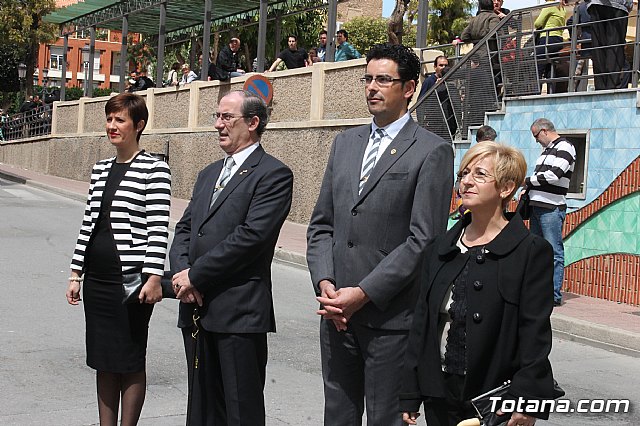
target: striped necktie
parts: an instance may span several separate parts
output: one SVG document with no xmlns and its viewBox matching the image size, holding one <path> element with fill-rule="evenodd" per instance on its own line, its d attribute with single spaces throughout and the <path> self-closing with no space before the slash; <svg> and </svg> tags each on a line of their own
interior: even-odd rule
<svg viewBox="0 0 640 426">
<path fill-rule="evenodd" d="M 231 171 L 235 164 L 233 157 L 229 156 L 225 159 L 221 178 L 220 176 L 219 183 L 215 187 L 210 204 L 210 208 L 211 208 L 222 191 L 232 176 Z"/>
<path fill-rule="evenodd" d="M 363 163 L 360 177 L 359 188 L 359 194 L 361 193 L 364 186 L 375 166 L 377 157 L 377 154 L 382 140 L 386 135 L 383 129 L 378 128 L 371 136 L 372 141 L 369 146 L 368 150 L 365 155 Z"/>
</svg>

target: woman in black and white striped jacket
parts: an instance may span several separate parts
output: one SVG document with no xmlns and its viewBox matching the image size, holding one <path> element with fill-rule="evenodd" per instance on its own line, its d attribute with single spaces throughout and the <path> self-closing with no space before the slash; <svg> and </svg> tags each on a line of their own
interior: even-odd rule
<svg viewBox="0 0 640 426">
<path fill-rule="evenodd" d="M 93 168 L 85 213 L 71 264 L 71 274 L 66 295 L 69 304 L 77 305 L 80 300 L 80 283 L 84 281 L 83 296 L 86 324 L 87 365 L 96 370 L 100 426 L 117 424 L 121 399 L 121 424 L 136 425 L 142 408 L 146 391 L 146 374 L 145 370 L 148 327 L 154 304 L 162 299 L 161 281 L 167 247 L 171 188 L 171 174 L 167 164 L 140 150 L 139 139 L 148 119 L 148 113 L 143 97 L 125 92 L 110 99 L 105 106 L 107 137 L 116 150 L 116 157 L 97 162 Z M 146 280 L 135 303 L 123 304 L 123 274 L 141 273 Z"/>
</svg>

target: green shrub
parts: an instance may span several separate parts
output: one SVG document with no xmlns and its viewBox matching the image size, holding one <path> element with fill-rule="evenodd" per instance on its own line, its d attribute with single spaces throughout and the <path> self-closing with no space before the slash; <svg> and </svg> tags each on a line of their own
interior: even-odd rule
<svg viewBox="0 0 640 426">
<path fill-rule="evenodd" d="M 71 101 L 80 99 L 83 95 L 84 93 L 82 88 L 76 87 L 67 87 L 65 90 L 65 100 L 67 101 Z"/>
<path fill-rule="evenodd" d="M 93 92 L 93 97 L 97 97 L 108 96 L 115 91 L 110 88 L 95 88 Z"/>
</svg>

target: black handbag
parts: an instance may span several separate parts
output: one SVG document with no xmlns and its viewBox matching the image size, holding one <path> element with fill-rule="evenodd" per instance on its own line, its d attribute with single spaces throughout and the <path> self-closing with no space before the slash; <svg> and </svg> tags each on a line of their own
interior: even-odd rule
<svg viewBox="0 0 640 426">
<path fill-rule="evenodd" d="M 500 386 L 474 398 L 470 401 L 476 411 L 481 422 L 481 426 L 497 426 L 506 423 L 511 417 L 512 413 L 510 412 L 497 415 L 492 409 L 496 403 L 496 398 L 503 399 L 509 392 L 511 382 L 509 379 Z M 565 395 L 565 391 L 560 386 L 554 378 L 553 389 L 553 399 L 559 398 Z"/>
<path fill-rule="evenodd" d="M 530 204 L 530 198 L 527 190 L 522 192 L 520 199 L 516 208 L 516 212 L 520 215 L 523 220 L 529 220 L 531 216 L 532 211 L 532 207 Z"/>
<path fill-rule="evenodd" d="M 147 275 L 140 272 L 133 272 L 131 273 L 123 274 L 123 295 L 122 304 L 139 303 L 139 295 L 142 288 L 148 279 Z M 163 277 L 161 278 L 162 294 L 162 299 L 169 298 L 175 299 L 176 295 L 173 289 L 172 282 L 172 278 L 173 274 L 169 271 L 164 271 Z"/>
<path fill-rule="evenodd" d="M 504 398 L 508 392 L 510 387 L 510 379 L 500 386 L 472 399 L 471 403 L 478 415 L 478 417 L 481 421 L 481 425 L 486 426 L 494 426 L 503 424 L 509 420 L 512 413 L 504 413 L 499 416 L 494 412 L 492 410 L 493 406 L 495 403 L 495 397 Z"/>
</svg>

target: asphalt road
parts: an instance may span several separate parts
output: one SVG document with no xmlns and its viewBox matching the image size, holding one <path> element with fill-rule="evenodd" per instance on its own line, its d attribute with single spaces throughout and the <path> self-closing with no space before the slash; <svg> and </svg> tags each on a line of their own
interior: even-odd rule
<svg viewBox="0 0 640 426">
<path fill-rule="evenodd" d="M 65 295 L 70 260 L 83 211 L 84 204 L 33 188 L 0 179 L 0 309 L 2 313 L 0 329 L 0 425 L 38 425 L 69 426 L 98 424 L 95 390 L 95 373 L 85 365 L 83 309 L 66 304 Z M 322 385 L 317 337 L 318 320 L 314 314 L 316 307 L 307 271 L 285 265 L 273 264 L 274 292 L 278 332 L 269 336 L 269 362 L 265 393 L 268 425 L 322 425 Z M 537 423 L 560 426 L 595 425 L 630 425 L 640 423 L 640 361 L 635 358 L 556 338 L 552 354 L 552 361 L 556 378 L 565 389 L 570 400 L 624 398 L 631 400 L 631 413 L 555 414 L 550 421 Z M 151 321 L 147 364 L 148 390 L 140 424 L 166 426 L 183 425 L 186 402 L 186 370 L 180 333 L 176 327 L 177 302 L 169 299 L 157 305 Z"/>
</svg>

